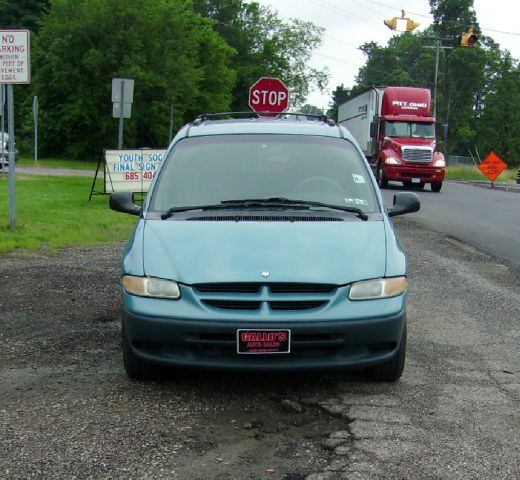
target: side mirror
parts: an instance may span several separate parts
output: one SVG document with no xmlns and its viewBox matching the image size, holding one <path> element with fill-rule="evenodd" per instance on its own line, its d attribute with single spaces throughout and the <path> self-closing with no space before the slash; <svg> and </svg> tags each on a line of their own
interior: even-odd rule
<svg viewBox="0 0 520 480">
<path fill-rule="evenodd" d="M 387 211 L 389 217 L 392 217 L 405 214 L 410 213 L 416 212 L 420 210 L 420 201 L 418 196 L 414 193 L 407 192 L 405 193 L 398 193 L 394 196 L 393 203 L 393 207 Z"/>
<path fill-rule="evenodd" d="M 142 208 L 136 205 L 133 200 L 133 192 L 115 192 L 111 195 L 109 204 L 111 209 L 119 212 L 126 213 L 133 215 L 140 215 Z"/>
</svg>

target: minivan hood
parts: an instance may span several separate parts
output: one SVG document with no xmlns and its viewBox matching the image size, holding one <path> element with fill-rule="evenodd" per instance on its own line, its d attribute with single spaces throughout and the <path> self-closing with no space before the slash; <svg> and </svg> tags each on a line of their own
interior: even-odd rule
<svg viewBox="0 0 520 480">
<path fill-rule="evenodd" d="M 233 282 L 300 282 L 346 284 L 359 280 L 385 276 L 386 258 L 385 226 L 382 220 L 356 220 L 337 222 L 263 222 L 146 220 L 144 229 L 143 264 L 145 275 L 174 280 L 184 284 Z M 262 272 L 270 272 L 267 280 L 262 277 Z"/>
</svg>

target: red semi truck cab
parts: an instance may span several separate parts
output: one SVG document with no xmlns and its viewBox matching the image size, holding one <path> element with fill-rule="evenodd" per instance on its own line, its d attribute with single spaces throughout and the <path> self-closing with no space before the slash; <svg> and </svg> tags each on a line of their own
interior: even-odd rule
<svg viewBox="0 0 520 480">
<path fill-rule="evenodd" d="M 436 149 L 435 118 L 430 114 L 431 100 L 430 90 L 424 88 L 404 87 L 374 87 L 347 101 L 340 108 L 340 123 L 348 128 L 361 146 L 375 171 L 380 187 L 385 188 L 390 180 L 402 182 L 405 186 L 423 188 L 426 183 L 431 184 L 431 189 L 436 192 L 440 191 L 444 180 L 446 163 L 443 154 Z"/>
<path fill-rule="evenodd" d="M 376 173 L 380 187 L 386 187 L 389 181 L 401 181 L 405 186 L 414 185 L 421 187 L 426 183 L 430 183 L 433 191 L 440 191 L 445 175 L 445 159 L 441 152 L 436 151 L 435 120 L 430 113 L 431 98 L 429 89 L 406 87 L 389 87 L 384 90 L 378 131 L 378 156 L 376 168 Z"/>
</svg>

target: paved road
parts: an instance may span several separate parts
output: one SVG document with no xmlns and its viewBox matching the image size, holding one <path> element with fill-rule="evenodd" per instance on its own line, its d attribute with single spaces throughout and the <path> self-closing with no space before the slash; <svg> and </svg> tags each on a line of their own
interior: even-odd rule
<svg viewBox="0 0 520 480">
<path fill-rule="evenodd" d="M 413 215 L 414 221 L 432 228 L 450 237 L 468 244 L 485 252 L 509 261 L 516 266 L 520 268 L 520 190 L 514 187 L 509 191 L 485 188 L 469 184 L 446 182 L 440 194 L 432 193 L 427 186 L 424 191 L 416 191 L 421 199 L 421 211 Z M 398 187 L 383 191 L 385 202 L 389 207 L 392 203 L 393 194 L 405 190 Z"/>
</svg>

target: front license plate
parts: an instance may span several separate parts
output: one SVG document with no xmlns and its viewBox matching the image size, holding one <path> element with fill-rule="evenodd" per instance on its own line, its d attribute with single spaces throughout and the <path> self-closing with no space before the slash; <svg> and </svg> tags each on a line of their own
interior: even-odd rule
<svg viewBox="0 0 520 480">
<path fill-rule="evenodd" d="M 411 181 L 413 183 L 420 183 L 420 178 L 412 178 Z"/>
<path fill-rule="evenodd" d="M 270 329 L 237 329 L 237 352 L 240 354 L 271 354 L 290 353 L 290 330 Z"/>
</svg>

